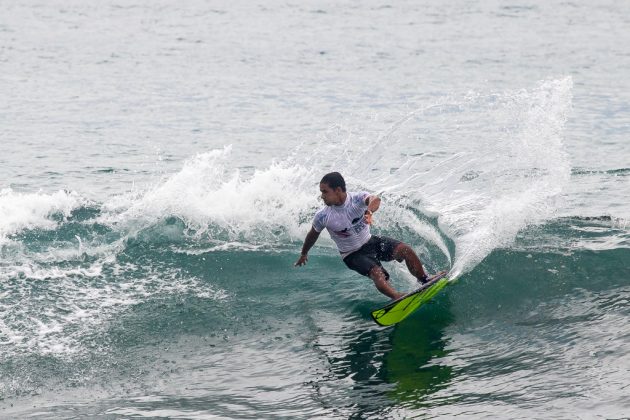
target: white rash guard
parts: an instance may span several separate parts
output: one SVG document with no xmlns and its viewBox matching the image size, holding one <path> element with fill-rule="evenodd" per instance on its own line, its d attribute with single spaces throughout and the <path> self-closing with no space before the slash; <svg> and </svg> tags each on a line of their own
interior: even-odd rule
<svg viewBox="0 0 630 420">
<path fill-rule="evenodd" d="M 371 238 L 370 227 L 365 221 L 364 216 L 367 206 L 365 202 L 370 193 L 366 192 L 347 192 L 347 196 L 345 202 L 339 206 L 327 206 L 319 210 L 314 216 L 313 227 L 315 231 L 320 232 L 325 228 L 327 229 L 343 258 L 362 247 Z"/>
</svg>

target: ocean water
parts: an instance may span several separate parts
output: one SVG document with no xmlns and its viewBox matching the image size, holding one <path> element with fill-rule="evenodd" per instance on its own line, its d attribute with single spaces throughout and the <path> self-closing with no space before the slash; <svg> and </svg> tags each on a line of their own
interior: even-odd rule
<svg viewBox="0 0 630 420">
<path fill-rule="evenodd" d="M 628 418 L 630 414 L 630 124 L 630 4 L 616 1 L 553 2 L 483 1 L 212 2 L 35 0 L 0 4 L 0 418 L 319 418 L 323 419 L 482 418 Z M 318 199 L 318 179 L 332 169 L 343 173 L 351 190 L 368 190 L 383 197 L 372 232 L 397 237 L 413 246 L 430 272 L 448 268 L 457 280 L 426 306 L 395 328 L 374 325 L 368 313 L 386 301 L 368 280 L 346 269 L 326 233 L 321 236 L 305 267 L 293 267 L 315 211 L 324 204 Z M 397 290 L 412 290 L 414 281 L 400 264 L 386 263 Z"/>
</svg>

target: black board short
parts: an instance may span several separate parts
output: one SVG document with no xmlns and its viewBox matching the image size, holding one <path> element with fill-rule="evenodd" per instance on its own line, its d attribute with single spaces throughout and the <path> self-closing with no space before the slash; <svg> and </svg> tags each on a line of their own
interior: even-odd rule
<svg viewBox="0 0 630 420">
<path fill-rule="evenodd" d="M 387 237 L 372 236 L 360 249 L 350 254 L 343 259 L 344 263 L 351 269 L 365 276 L 369 276 L 369 272 L 374 266 L 378 266 L 382 268 L 387 279 L 390 277 L 388 272 L 382 266 L 381 261 L 391 261 L 394 259 L 393 255 L 395 248 L 403 242 Z"/>
</svg>

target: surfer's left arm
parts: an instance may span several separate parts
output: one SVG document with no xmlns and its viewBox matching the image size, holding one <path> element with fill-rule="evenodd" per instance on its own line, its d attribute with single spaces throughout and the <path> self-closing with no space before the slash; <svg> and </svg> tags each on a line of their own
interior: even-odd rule
<svg viewBox="0 0 630 420">
<path fill-rule="evenodd" d="M 381 200 L 378 196 L 374 195 L 370 195 L 365 199 L 365 203 L 367 207 L 364 218 L 365 218 L 366 223 L 371 224 L 372 222 L 372 214 L 379 209 Z"/>
</svg>

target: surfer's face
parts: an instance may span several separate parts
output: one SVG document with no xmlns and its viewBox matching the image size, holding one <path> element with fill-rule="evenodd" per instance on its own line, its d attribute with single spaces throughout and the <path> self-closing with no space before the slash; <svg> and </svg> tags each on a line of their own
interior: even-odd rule
<svg viewBox="0 0 630 420">
<path fill-rule="evenodd" d="M 324 202 L 327 206 L 334 205 L 341 205 L 344 201 L 341 197 L 345 194 L 342 190 L 340 186 L 333 190 L 329 185 L 324 183 L 320 183 L 320 187 L 321 197 Z"/>
</svg>

